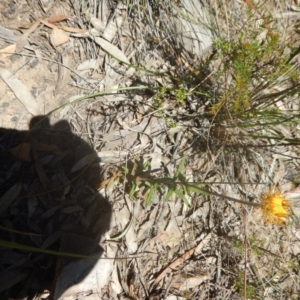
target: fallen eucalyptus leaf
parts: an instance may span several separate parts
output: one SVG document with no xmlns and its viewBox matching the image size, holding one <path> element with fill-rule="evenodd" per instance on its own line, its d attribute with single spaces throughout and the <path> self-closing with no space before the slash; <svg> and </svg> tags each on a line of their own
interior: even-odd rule
<svg viewBox="0 0 300 300">
<path fill-rule="evenodd" d="M 13 202 L 18 196 L 20 194 L 22 186 L 22 183 L 18 182 L 9 189 L 0 199 L 0 214 L 2 214 Z"/>
<path fill-rule="evenodd" d="M 2 67 L 0 67 L 0 76 L 4 81 L 11 89 L 19 100 L 32 115 L 41 115 L 42 113 L 36 102 L 34 98 L 28 89 L 23 83 L 21 80 L 20 80 L 8 70 Z"/>
</svg>

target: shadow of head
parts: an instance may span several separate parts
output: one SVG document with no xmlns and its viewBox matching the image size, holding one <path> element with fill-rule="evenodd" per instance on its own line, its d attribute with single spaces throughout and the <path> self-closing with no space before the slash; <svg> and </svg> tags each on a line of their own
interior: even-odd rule
<svg viewBox="0 0 300 300">
<path fill-rule="evenodd" d="M 48 117 L 38 116 L 31 120 L 28 131 L 20 131 L 1 128 L 0 133 L 0 241 L 1 262 L 0 267 L 0 299 L 19 298 L 33 299 L 35 295 L 47 289 L 52 291 L 56 298 L 66 289 L 84 278 L 93 267 L 102 252 L 99 242 L 102 234 L 108 230 L 111 216 L 111 207 L 108 201 L 96 191 L 101 181 L 99 159 L 95 151 L 84 141 L 73 133 L 67 121 L 60 121 L 51 127 Z M 74 271 L 67 276 L 74 278 L 60 285 L 61 276 L 70 265 L 75 266 Z M 48 255 L 47 251 L 58 252 L 62 255 Z"/>
</svg>

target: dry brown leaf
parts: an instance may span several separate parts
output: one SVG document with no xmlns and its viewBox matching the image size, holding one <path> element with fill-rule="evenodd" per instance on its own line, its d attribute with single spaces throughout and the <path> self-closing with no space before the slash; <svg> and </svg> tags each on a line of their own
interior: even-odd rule
<svg viewBox="0 0 300 300">
<path fill-rule="evenodd" d="M 31 144 L 26 142 L 24 142 L 10 149 L 10 153 L 16 158 L 21 161 L 28 162 L 32 161 L 31 156 Z"/>
<path fill-rule="evenodd" d="M 194 247 L 186 252 L 170 264 L 159 274 L 155 280 L 154 279 L 153 286 L 154 286 L 160 282 L 167 274 L 171 273 L 173 269 L 180 265 L 187 260 L 192 256 L 196 248 L 197 247 Z"/>
<path fill-rule="evenodd" d="M 95 37 L 94 40 L 103 50 L 117 59 L 128 64 L 129 64 L 129 60 L 125 54 L 117 47 L 112 44 L 106 40 L 102 38 L 98 37 Z"/>
<path fill-rule="evenodd" d="M 71 77 L 70 76 L 71 60 L 69 56 L 67 55 L 63 55 L 62 58 L 62 65 L 59 65 L 58 68 L 58 74 L 57 81 L 54 93 L 54 95 L 58 97 L 67 87 L 69 83 Z M 55 108 L 55 104 L 54 107 L 52 108 Z"/>
<path fill-rule="evenodd" d="M 178 258 L 176 259 L 163 270 L 154 281 L 153 283 L 153 287 L 154 286 L 160 282 L 167 274 L 171 273 L 173 269 L 185 262 L 187 260 L 195 253 L 199 254 L 202 250 L 207 244 L 211 237 L 211 233 L 210 233 L 195 247 L 194 247 L 186 252 Z"/>
<path fill-rule="evenodd" d="M 135 281 L 134 274 L 131 274 L 127 277 L 130 277 L 126 280 L 128 281 L 128 295 L 130 298 L 128 299 L 135 300 L 139 300 L 140 298 L 136 295 L 135 290 L 135 284 L 134 286 Z"/>
<path fill-rule="evenodd" d="M 6 29 L 8 28 L 2 27 L 0 25 L 0 39 L 1 39 L 7 42 L 12 43 L 16 42 L 17 41 L 17 37 L 12 30 Z"/>
<path fill-rule="evenodd" d="M 85 33 L 89 30 L 85 29 L 75 28 L 64 26 L 59 26 L 57 27 L 65 31 L 75 33 Z"/>
<path fill-rule="evenodd" d="M 103 32 L 103 33 L 102 37 L 106 40 L 110 42 L 114 39 L 118 30 L 118 28 L 121 28 L 123 22 L 126 16 L 126 7 L 124 4 L 120 3 L 118 5 L 118 12 L 115 17 L 116 18 L 111 18 Z"/>
<path fill-rule="evenodd" d="M 38 27 L 40 23 L 38 22 L 34 22 L 31 27 L 27 30 L 20 36 L 18 38 L 16 45 L 16 52 L 17 52 L 21 51 L 26 44 L 27 44 L 27 40 L 30 34 L 34 32 Z"/>
<path fill-rule="evenodd" d="M 24 22 L 20 23 L 18 27 L 24 29 L 29 29 L 32 25 L 32 23 L 30 22 Z"/>
<path fill-rule="evenodd" d="M 205 248 L 208 244 L 208 243 L 210 240 L 212 236 L 212 234 L 210 233 L 205 237 L 204 237 L 202 241 L 196 246 L 195 251 L 195 255 L 197 255 L 201 254 L 201 253 L 204 247 Z"/>
<path fill-rule="evenodd" d="M 128 129 L 124 129 L 113 132 L 103 135 L 103 139 L 106 143 L 102 150 L 108 151 L 121 147 L 125 147 L 130 148 L 136 142 L 138 138 L 138 134 L 144 131 L 149 121 L 148 119 L 144 119 L 140 124 Z"/>
<path fill-rule="evenodd" d="M 17 198 L 20 193 L 22 189 L 22 183 L 20 182 L 18 182 L 6 191 L 0 198 L 0 214 L 2 214 L 11 204 Z"/>
<path fill-rule="evenodd" d="M 59 28 L 58 27 L 50 23 L 46 20 L 40 19 L 38 19 L 38 21 L 47 26 L 53 29 L 55 28 Z"/>
<path fill-rule="evenodd" d="M 99 74 L 94 72 L 91 76 L 91 79 L 94 79 L 100 81 L 106 76 L 103 74 Z"/>
<path fill-rule="evenodd" d="M 206 274 L 190 277 L 186 277 L 186 274 L 182 273 L 177 273 L 173 278 L 173 282 L 172 287 L 178 290 L 179 292 L 184 293 L 199 286 L 199 285 L 205 281 L 210 279 L 210 274 Z"/>
<path fill-rule="evenodd" d="M 0 50 L 0 51 L 2 58 L 5 58 L 10 56 L 14 54 L 16 50 L 16 44 L 11 44 L 13 45 L 10 45 Z"/>
<path fill-rule="evenodd" d="M 68 32 L 77 33 L 86 33 L 87 31 L 87 29 L 73 28 L 65 26 L 58 26 L 54 25 L 47 20 L 39 19 L 38 20 L 38 21 L 47 26 L 53 29 L 58 28 Z"/>
<path fill-rule="evenodd" d="M 82 62 L 77 66 L 77 70 L 79 71 L 83 71 L 91 69 L 95 69 L 98 63 L 97 59 L 88 59 L 90 60 L 86 60 Z"/>
<path fill-rule="evenodd" d="M 44 169 L 43 163 L 42 162 L 37 152 L 33 147 L 32 151 L 34 162 L 35 160 L 35 168 L 37 172 L 38 176 L 39 179 L 45 191 L 46 191 L 49 189 L 51 182 Z"/>
<path fill-rule="evenodd" d="M 212 33 L 208 26 L 209 22 L 203 6 L 196 0 L 182 0 L 180 6 L 172 6 L 173 14 L 171 14 L 171 18 L 167 19 L 171 26 L 176 32 L 181 33 L 175 36 L 185 50 L 199 57 L 203 55 L 211 47 L 212 43 Z M 201 22 L 191 21 L 192 20 L 200 20 L 201 18 Z M 168 25 L 166 21 L 164 24 Z"/>
<path fill-rule="evenodd" d="M 69 38 L 68 34 L 67 34 L 62 30 L 58 28 L 54 28 L 51 33 L 50 36 L 51 41 L 54 46 L 58 46 L 67 42 L 68 42 Z"/>
<path fill-rule="evenodd" d="M 97 30 L 101 32 L 103 32 L 106 26 L 106 20 L 103 20 L 95 17 L 91 17 L 90 21 L 93 27 Z"/>
<path fill-rule="evenodd" d="M 85 156 L 84 156 L 79 160 L 77 162 L 73 167 L 71 170 L 71 173 L 82 169 L 85 168 L 90 165 L 94 162 L 95 162 L 98 157 L 95 153 L 91 153 L 93 154 L 89 154 Z"/>
<path fill-rule="evenodd" d="M 108 41 L 111 42 L 115 36 L 117 32 L 118 26 L 117 28 L 116 20 L 112 20 L 107 26 L 104 31 L 103 34 L 103 38 Z"/>
<path fill-rule="evenodd" d="M 70 16 L 66 15 L 57 15 L 55 16 L 50 17 L 46 20 L 50 23 L 54 23 L 63 21 L 71 18 Z"/>
<path fill-rule="evenodd" d="M 31 144 L 33 149 L 37 151 L 48 151 L 54 153 L 56 155 L 60 155 L 68 153 L 67 149 L 66 151 L 64 151 L 59 149 L 56 145 L 52 144 L 44 144 L 39 142 L 35 139 L 31 137 L 30 140 Z"/>
</svg>

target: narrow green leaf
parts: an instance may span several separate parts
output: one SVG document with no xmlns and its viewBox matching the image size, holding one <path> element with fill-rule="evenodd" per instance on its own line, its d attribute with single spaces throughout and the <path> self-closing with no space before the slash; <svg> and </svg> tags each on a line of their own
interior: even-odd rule
<svg viewBox="0 0 300 300">
<path fill-rule="evenodd" d="M 130 221 L 126 227 L 123 232 L 122 232 L 116 236 L 112 237 L 110 240 L 114 240 L 115 241 L 119 240 L 125 236 L 129 230 L 133 222 L 134 217 L 132 216 L 130 220 Z"/>
<path fill-rule="evenodd" d="M 170 198 L 174 191 L 174 189 L 170 187 L 169 188 L 169 189 L 165 199 L 166 202 L 169 201 Z"/>
<path fill-rule="evenodd" d="M 130 189 L 129 194 L 129 196 L 134 198 L 135 199 L 136 198 L 134 194 L 135 194 L 136 190 L 136 184 L 133 182 Z"/>
<path fill-rule="evenodd" d="M 151 186 L 155 186 L 157 185 L 149 182 L 150 181 L 144 180 L 143 182 L 146 186 L 151 187 Z"/>
<path fill-rule="evenodd" d="M 186 159 L 187 157 L 188 156 L 184 155 L 179 165 L 177 170 L 176 170 L 174 178 L 176 178 L 180 175 L 178 174 L 181 174 L 184 168 Z"/>
<path fill-rule="evenodd" d="M 111 190 L 119 183 L 120 177 L 112 177 L 108 184 L 107 185 L 107 189 L 110 190 Z"/>
<path fill-rule="evenodd" d="M 128 170 L 130 169 L 125 166 L 122 166 L 122 170 L 123 169 L 125 174 L 128 174 L 130 170 Z"/>
<path fill-rule="evenodd" d="M 150 189 L 147 193 L 145 201 L 145 206 L 147 207 L 151 204 L 154 193 L 156 189 L 156 186 L 154 185 L 153 184 L 150 188 Z"/>
<path fill-rule="evenodd" d="M 187 206 L 190 206 L 190 203 L 189 202 L 181 191 L 177 189 L 175 189 L 174 192 L 177 196 L 181 198 Z"/>
<path fill-rule="evenodd" d="M 210 195 L 210 193 L 201 189 L 201 187 L 196 184 L 187 184 L 186 187 L 189 193 L 190 192 L 194 192 L 198 194 L 206 195 Z"/>
</svg>

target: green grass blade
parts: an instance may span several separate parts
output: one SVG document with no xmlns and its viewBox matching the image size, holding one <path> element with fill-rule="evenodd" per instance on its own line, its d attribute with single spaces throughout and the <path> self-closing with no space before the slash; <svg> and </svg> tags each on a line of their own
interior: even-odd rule
<svg viewBox="0 0 300 300">
<path fill-rule="evenodd" d="M 178 168 L 175 173 L 174 178 L 178 178 L 179 174 L 181 174 L 184 168 L 187 156 L 185 154 L 180 162 L 179 166 L 178 167 Z"/>
<path fill-rule="evenodd" d="M 175 188 L 174 193 L 179 197 L 180 197 L 187 206 L 190 206 L 190 204 L 186 197 L 185 196 L 180 190 L 176 189 Z"/>
</svg>

